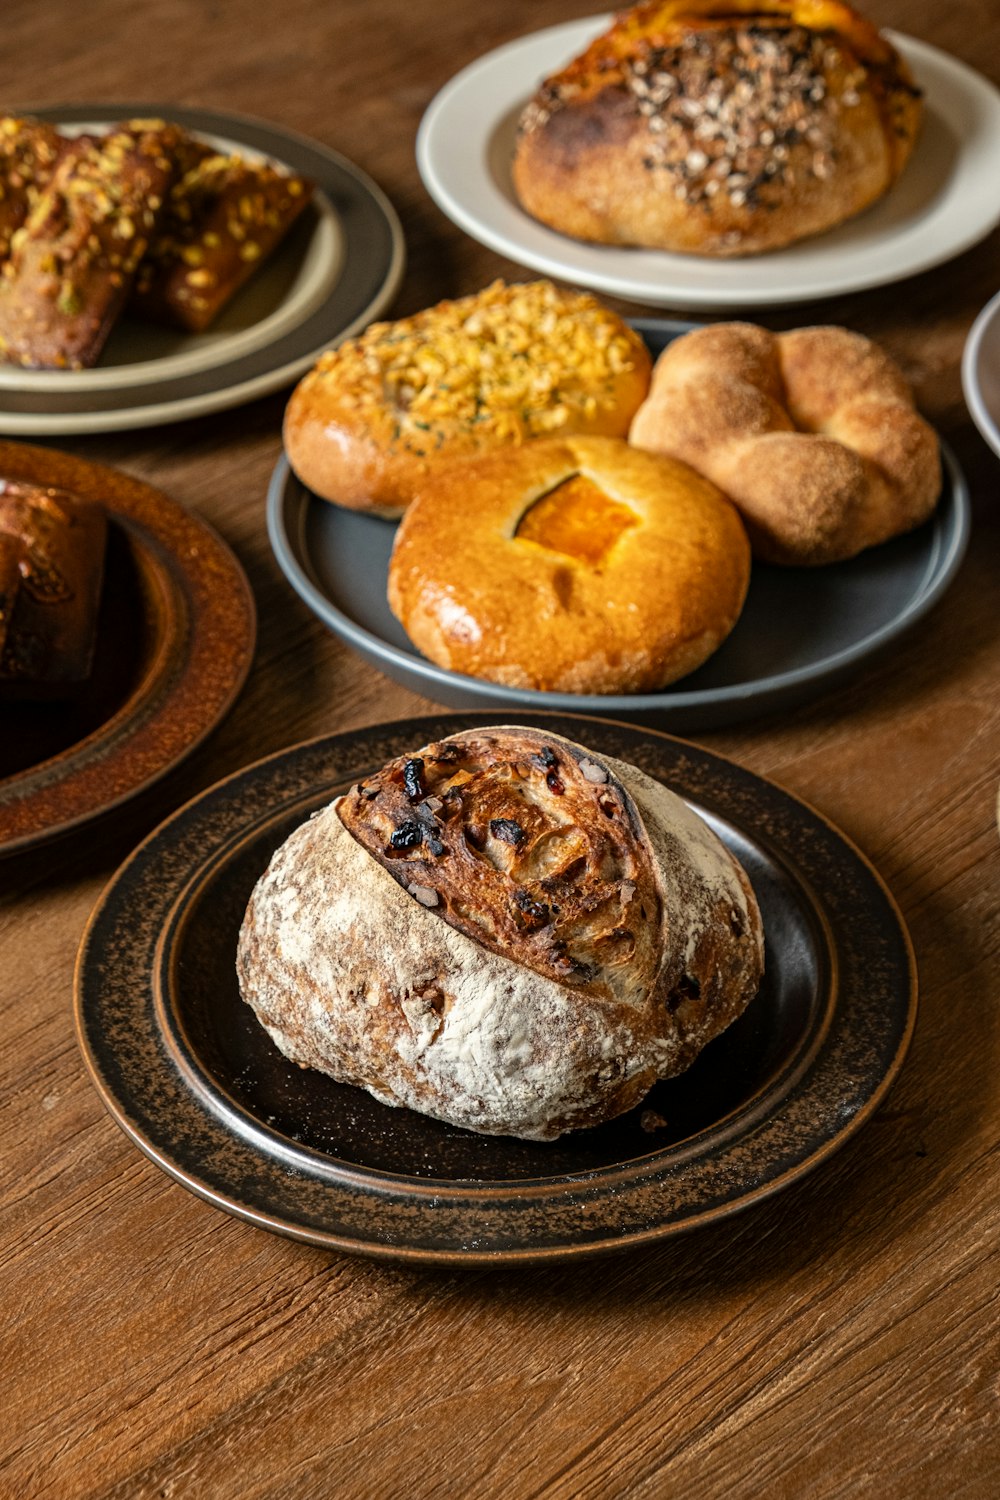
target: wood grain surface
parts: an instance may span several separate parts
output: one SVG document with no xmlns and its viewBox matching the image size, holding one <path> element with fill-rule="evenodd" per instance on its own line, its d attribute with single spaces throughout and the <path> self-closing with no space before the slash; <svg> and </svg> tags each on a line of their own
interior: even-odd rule
<svg viewBox="0 0 1000 1500">
<path fill-rule="evenodd" d="M 238 704 L 209 740 L 163 782 L 75 836 L 0 864 L 0 1338 L 0 1498 L 127 1497 L 639 1497 L 767 1497 L 986 1500 L 1000 1491 L 998 1256 L 998 1076 L 1000 680 L 1000 466 L 976 433 L 962 400 L 959 357 L 974 315 L 1000 285 L 1000 233 L 946 265 L 891 287 L 761 316 L 775 329 L 807 321 L 840 322 L 878 338 L 901 360 L 923 407 L 954 447 L 971 483 L 975 525 L 970 553 L 950 594 L 906 639 L 844 686 L 793 712 L 699 738 L 806 799 L 834 821 L 879 868 L 911 926 L 922 1000 L 912 1052 L 886 1105 L 845 1149 L 797 1187 L 729 1222 L 640 1253 L 540 1270 L 418 1270 L 338 1256 L 258 1231 L 187 1193 L 142 1156 L 110 1119 L 85 1074 L 73 1032 L 73 960 L 91 908 L 121 860 L 177 805 L 248 762 L 308 736 L 428 712 L 435 706 L 390 683 L 327 633 L 288 587 L 268 548 L 263 505 L 287 391 L 235 411 L 154 429 L 54 443 L 148 480 L 212 523 L 243 562 L 260 609 L 257 659 Z M 399 209 L 409 264 L 394 310 L 402 313 L 522 272 L 452 227 L 423 190 L 414 162 L 414 135 L 428 101 L 457 69 L 501 42 L 580 14 L 573 0 L 503 0 L 492 6 L 292 0 L 93 0 L 87 5 L 8 0 L 0 65 L 2 108 L 85 100 L 161 100 L 258 114 L 334 147 L 373 176 Z M 1000 9 L 990 0 L 872 0 L 871 17 L 945 49 L 1000 81 Z"/>
</svg>

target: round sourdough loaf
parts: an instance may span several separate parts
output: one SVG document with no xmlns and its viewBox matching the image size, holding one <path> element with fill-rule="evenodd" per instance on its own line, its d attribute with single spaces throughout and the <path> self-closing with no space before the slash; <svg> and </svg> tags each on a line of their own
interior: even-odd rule
<svg viewBox="0 0 1000 1500">
<path fill-rule="evenodd" d="M 743 870 L 705 823 L 682 800 L 635 768 L 536 729 L 504 726 L 460 733 L 392 762 L 298 828 L 277 852 L 253 893 L 240 934 L 237 966 L 242 994 L 278 1046 L 291 1060 L 367 1089 L 384 1104 L 403 1105 L 475 1131 L 545 1140 L 611 1119 L 639 1102 L 654 1083 L 687 1068 L 710 1040 L 736 1019 L 756 993 L 763 970 L 763 931 L 754 895 Z"/>
<path fill-rule="evenodd" d="M 513 167 L 514 189 L 526 210 L 548 226 L 585 241 L 642 246 L 709 256 L 737 256 L 772 250 L 827 230 L 865 209 L 890 189 L 912 152 L 921 114 L 920 97 L 903 59 L 873 25 L 838 0 L 651 0 L 615 17 L 614 25 L 565 68 L 545 81 L 522 115 Z"/>
</svg>

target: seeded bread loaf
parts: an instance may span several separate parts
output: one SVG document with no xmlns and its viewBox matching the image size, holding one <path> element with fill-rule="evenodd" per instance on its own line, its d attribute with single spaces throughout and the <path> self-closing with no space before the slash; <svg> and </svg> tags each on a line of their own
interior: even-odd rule
<svg viewBox="0 0 1000 1500">
<path fill-rule="evenodd" d="M 176 170 L 172 154 L 179 132 L 159 121 L 130 122 L 101 137 L 80 137 L 68 144 L 49 183 L 14 239 L 12 253 L 0 272 L 0 358 L 21 366 L 81 369 L 95 364 L 130 290 L 137 267 L 154 232 Z"/>
<path fill-rule="evenodd" d="M 0 478 L 0 698 L 57 696 L 71 692 L 88 679 L 92 664 L 103 575 L 107 520 L 103 508 L 64 491 Z"/>
<path fill-rule="evenodd" d="M 642 340 L 623 320 L 588 294 L 559 289 L 547 281 L 508 285 L 498 281 L 475 295 L 443 303 L 397 322 L 372 325 L 364 334 L 323 355 L 291 396 L 284 423 L 285 449 L 294 472 L 315 494 L 347 507 L 394 517 L 402 514 L 422 480 L 442 460 L 500 447 L 514 447 L 535 436 L 587 433 L 623 437 L 648 385 L 652 360 Z"/>
<path fill-rule="evenodd" d="M 281 170 L 263 161 L 251 161 L 237 154 L 223 154 L 188 138 L 180 157 L 180 172 L 169 196 L 161 229 L 154 237 L 138 272 L 130 306 L 136 313 L 198 332 L 209 326 L 238 289 L 269 258 L 311 199 L 314 186 L 302 177 Z"/>
<path fill-rule="evenodd" d="M 513 169 L 513 185 L 523 208 L 546 225 L 581 240 L 715 256 L 737 256 L 772 250 L 832 228 L 877 201 L 897 179 L 913 148 L 921 114 L 920 98 L 905 63 L 875 27 L 839 0 L 651 0 L 617 16 L 611 28 L 570 64 L 544 82 L 522 115 Z"/>
<path fill-rule="evenodd" d="M 297 829 L 275 855 L 252 895 L 240 935 L 237 965 L 242 994 L 280 1049 L 295 1062 L 367 1089 L 385 1104 L 406 1106 L 472 1130 L 544 1140 L 613 1118 L 639 1102 L 656 1080 L 680 1073 L 751 1002 L 763 972 L 763 938 L 759 912 L 747 876 L 706 824 L 677 797 L 637 769 L 533 728 L 499 727 L 459 733 L 391 763 Z"/>
</svg>

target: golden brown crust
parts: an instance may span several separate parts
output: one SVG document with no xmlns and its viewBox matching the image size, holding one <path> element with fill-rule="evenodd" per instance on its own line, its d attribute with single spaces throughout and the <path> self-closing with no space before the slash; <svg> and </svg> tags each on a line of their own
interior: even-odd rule
<svg viewBox="0 0 1000 1500">
<path fill-rule="evenodd" d="M 841 561 L 924 522 L 933 510 L 942 487 L 938 436 L 916 411 L 909 385 L 887 353 L 861 335 L 836 327 L 811 327 L 776 335 L 755 325 L 734 323 L 696 330 L 671 343 L 658 360 L 649 395 L 633 422 L 629 439 L 639 447 L 681 458 L 715 483 L 739 506 L 756 556 L 767 562 L 812 566 Z"/>
<path fill-rule="evenodd" d="M 716 256 L 757 254 L 821 232 L 862 211 L 888 190 L 912 153 L 920 118 L 920 98 L 904 61 L 871 24 L 845 5 L 826 0 L 651 0 L 619 15 L 610 30 L 542 86 L 522 116 L 513 168 L 513 185 L 525 210 L 551 227 L 583 240 Z"/>
<path fill-rule="evenodd" d="M 96 635 L 106 539 L 106 515 L 101 507 L 60 490 L 0 479 L 0 696 L 50 696 L 72 690 L 89 677 Z"/>
<path fill-rule="evenodd" d="M 236 959 L 242 994 L 279 1047 L 294 1061 L 368 1089 L 386 1104 L 402 1104 L 474 1130 L 544 1139 L 612 1118 L 639 1102 L 656 1080 L 679 1072 L 747 1006 L 758 988 L 764 963 L 760 914 L 746 875 L 704 823 L 680 799 L 630 766 L 533 729 L 499 725 L 456 735 L 401 758 L 301 826 L 276 853 L 249 901 Z M 385 853 L 394 832 L 401 847 Z"/>
<path fill-rule="evenodd" d="M 619 317 L 586 293 L 566 291 L 542 281 L 510 285 L 498 281 L 473 296 L 446 302 L 396 322 L 372 325 L 362 336 L 326 353 L 293 392 L 284 421 L 284 444 L 293 470 L 317 495 L 348 507 L 398 517 L 420 484 L 441 460 L 521 443 L 535 436 L 586 433 L 623 437 L 648 387 L 651 359 L 643 341 Z"/>
<path fill-rule="evenodd" d="M 749 580 L 750 548 L 738 514 L 726 499 L 687 466 L 641 452 L 618 439 L 573 437 L 560 441 L 539 441 L 443 466 L 420 492 L 398 529 L 389 570 L 389 604 L 418 648 L 439 666 L 512 686 L 581 693 L 653 691 L 700 665 L 729 633 L 740 614 Z"/>
<path fill-rule="evenodd" d="M 46 189 L 40 195 L 25 224 L 14 234 L 11 254 L 0 277 L 0 358 L 27 367 L 84 368 L 95 364 L 126 298 L 138 265 L 155 230 L 175 171 L 173 155 L 178 130 L 159 121 L 127 122 L 101 138 L 80 137 L 68 145 Z"/>
<path fill-rule="evenodd" d="M 273 252 L 312 198 L 313 185 L 301 177 L 237 155 L 222 154 L 189 139 L 180 161 L 181 170 L 167 201 L 164 220 L 139 268 L 130 304 L 137 313 L 198 332 L 209 326 L 234 294 Z"/>
</svg>

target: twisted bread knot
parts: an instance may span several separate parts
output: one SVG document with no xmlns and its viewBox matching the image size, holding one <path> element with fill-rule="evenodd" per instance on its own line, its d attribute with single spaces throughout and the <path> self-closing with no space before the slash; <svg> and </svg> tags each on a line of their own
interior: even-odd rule
<svg viewBox="0 0 1000 1500">
<path fill-rule="evenodd" d="M 935 506 L 942 485 L 937 435 L 916 411 L 908 383 L 889 355 L 863 336 L 837 327 L 811 327 L 776 335 L 754 325 L 733 323 L 697 330 L 671 343 L 657 362 L 649 396 L 633 420 L 629 439 L 636 446 L 682 459 L 713 482 L 740 508 L 756 557 L 766 562 L 812 566 L 844 560 L 926 521 Z"/>
</svg>

